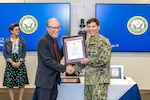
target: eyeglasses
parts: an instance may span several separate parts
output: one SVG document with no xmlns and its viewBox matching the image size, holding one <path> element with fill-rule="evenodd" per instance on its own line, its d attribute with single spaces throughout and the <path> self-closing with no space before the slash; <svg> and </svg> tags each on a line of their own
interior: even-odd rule
<svg viewBox="0 0 150 100">
<path fill-rule="evenodd" d="M 58 29 L 62 29 L 61 28 L 60 26 L 56 27 L 47 26 L 49 27 L 47 28 L 56 29 L 54 30 Z"/>
<path fill-rule="evenodd" d="M 19 31 L 21 29 L 13 29 Z"/>
</svg>

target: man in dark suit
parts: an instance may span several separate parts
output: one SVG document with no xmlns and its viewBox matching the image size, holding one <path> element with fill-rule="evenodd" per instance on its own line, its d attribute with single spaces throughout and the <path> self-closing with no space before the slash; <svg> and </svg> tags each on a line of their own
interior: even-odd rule
<svg viewBox="0 0 150 100">
<path fill-rule="evenodd" d="M 38 46 L 38 51 L 37 49 L 38 55 L 38 64 L 35 83 L 36 86 L 37 100 L 56 100 L 58 92 L 57 87 L 57 83 L 60 83 L 60 72 L 68 72 L 66 73 L 71 74 L 74 72 L 74 68 L 70 65 L 66 65 L 66 66 L 59 63 L 63 55 L 62 50 L 60 50 L 58 44 L 56 40 L 56 47 L 54 47 L 56 38 L 57 38 L 60 32 L 60 25 L 59 21 L 55 18 L 52 18 L 48 20 L 47 25 L 47 32 L 44 36 L 39 39 Z"/>
</svg>

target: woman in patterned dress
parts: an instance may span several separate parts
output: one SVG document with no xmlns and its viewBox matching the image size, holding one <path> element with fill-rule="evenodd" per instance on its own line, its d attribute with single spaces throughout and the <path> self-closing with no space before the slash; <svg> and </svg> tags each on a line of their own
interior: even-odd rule
<svg viewBox="0 0 150 100">
<path fill-rule="evenodd" d="M 29 84 L 28 80 L 26 67 L 24 63 L 25 60 L 24 60 L 26 53 L 26 47 L 25 40 L 23 38 L 19 37 L 19 25 L 17 24 L 11 24 L 9 28 L 9 30 L 11 34 L 11 36 L 7 39 L 5 40 L 3 48 L 3 55 L 6 61 L 6 66 L 4 75 L 3 86 L 9 87 L 8 88 L 9 95 L 11 100 L 14 100 L 14 86 L 19 87 L 19 100 L 22 100 L 24 91 L 24 88 L 25 84 Z"/>
</svg>

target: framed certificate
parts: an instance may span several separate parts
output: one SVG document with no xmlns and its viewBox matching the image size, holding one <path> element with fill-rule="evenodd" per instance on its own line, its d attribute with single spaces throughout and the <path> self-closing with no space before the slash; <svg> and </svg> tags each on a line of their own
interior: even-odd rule
<svg viewBox="0 0 150 100">
<path fill-rule="evenodd" d="M 63 39 L 63 49 L 65 61 L 65 64 L 72 64 L 80 62 L 81 60 L 82 59 L 86 57 L 85 44 L 84 35 L 79 35 L 75 36 L 69 36 L 61 38 Z"/>
<path fill-rule="evenodd" d="M 110 78 L 113 79 L 124 79 L 124 76 L 123 65 L 110 65 Z"/>
</svg>

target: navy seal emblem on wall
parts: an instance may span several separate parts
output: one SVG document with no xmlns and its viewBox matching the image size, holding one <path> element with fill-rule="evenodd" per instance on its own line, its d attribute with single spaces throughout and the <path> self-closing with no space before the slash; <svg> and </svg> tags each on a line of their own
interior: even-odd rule
<svg viewBox="0 0 150 100">
<path fill-rule="evenodd" d="M 38 24 L 38 23 L 35 17 L 30 15 L 26 15 L 24 16 L 20 19 L 19 24 L 21 31 L 27 34 L 31 34 L 37 30 Z"/>
<path fill-rule="evenodd" d="M 148 23 L 146 19 L 144 17 L 140 16 L 135 16 L 131 18 L 130 18 L 127 24 L 127 29 L 128 27 L 129 32 L 135 35 L 141 35 L 145 33 L 147 31 L 148 27 Z"/>
</svg>

